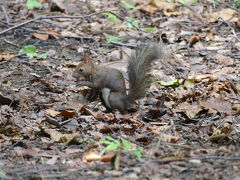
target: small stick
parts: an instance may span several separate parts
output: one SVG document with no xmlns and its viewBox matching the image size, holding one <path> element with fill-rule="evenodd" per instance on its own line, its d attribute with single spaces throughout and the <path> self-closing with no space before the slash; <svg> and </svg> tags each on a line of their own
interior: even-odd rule
<svg viewBox="0 0 240 180">
<path fill-rule="evenodd" d="M 56 36 L 64 38 L 71 38 L 80 39 L 93 40 L 93 37 L 81 36 L 76 36 L 66 35 L 62 35 L 54 33 L 44 32 L 36 30 L 34 30 L 27 28 L 23 28 L 24 30 L 32 32 L 35 32 L 39 34 L 45 34 L 49 35 Z"/>
<path fill-rule="evenodd" d="M 111 42 L 111 44 L 115 45 L 128 47 L 131 48 L 136 48 L 137 46 L 138 45 L 129 44 L 118 42 Z"/>
<path fill-rule="evenodd" d="M 9 31 L 20 27 L 27 24 L 32 22 L 35 21 L 45 19 L 63 18 L 73 19 L 82 18 L 80 19 L 88 18 L 92 16 L 94 16 L 104 13 L 108 12 L 109 13 L 114 13 L 111 11 L 101 11 L 99 12 L 90 14 L 83 16 L 39 16 L 33 19 L 31 19 L 16 25 L 9 28 L 1 32 L 0 31 L 0 35 L 1 35 Z"/>
<path fill-rule="evenodd" d="M 240 40 L 236 33 L 234 29 L 230 24 L 229 22 L 225 21 L 224 21 L 230 28 L 235 38 L 240 42 Z"/>
<path fill-rule="evenodd" d="M 5 17 L 7 24 L 11 23 L 10 22 L 10 19 L 9 18 L 6 10 L 4 6 L 2 5 L 1 7 Z"/>
</svg>

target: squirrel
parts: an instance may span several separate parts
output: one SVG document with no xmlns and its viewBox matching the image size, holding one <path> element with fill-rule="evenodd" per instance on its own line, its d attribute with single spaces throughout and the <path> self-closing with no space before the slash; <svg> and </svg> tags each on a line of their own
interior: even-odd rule
<svg viewBox="0 0 240 180">
<path fill-rule="evenodd" d="M 126 111 L 134 101 L 141 98 L 145 96 L 145 92 L 148 86 L 149 75 L 149 71 L 151 67 L 151 63 L 163 57 L 163 52 L 160 44 L 149 44 L 142 47 L 136 49 L 135 53 L 128 57 L 128 64 L 127 71 L 129 78 L 129 91 L 127 95 L 126 91 L 126 87 L 123 75 L 119 70 L 112 68 L 101 66 L 93 63 L 91 59 L 87 58 L 83 58 L 83 62 L 80 62 L 73 73 L 73 77 L 76 78 L 84 77 L 86 81 L 80 81 L 77 86 L 87 86 L 95 91 L 101 92 L 100 98 L 104 106 L 109 110 L 118 110 L 122 113 Z"/>
</svg>

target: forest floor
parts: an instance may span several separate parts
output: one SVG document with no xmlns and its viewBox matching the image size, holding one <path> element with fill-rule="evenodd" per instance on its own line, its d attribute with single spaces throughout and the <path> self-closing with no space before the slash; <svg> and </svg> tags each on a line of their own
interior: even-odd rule
<svg viewBox="0 0 240 180">
<path fill-rule="evenodd" d="M 155 0 L 124 1 L 116 0 L 109 1 L 105 0 L 61 0 L 41 0 L 41 7 L 28 10 L 25 1 L 1 0 L 0 23 L 0 179 L 127 179 L 147 179 L 151 180 L 174 179 L 231 179 L 240 180 L 240 37 L 240 2 L 223 0 L 223 2 L 202 0 L 195 2 Z M 94 62 L 104 66 L 116 68 L 126 72 L 127 58 L 138 45 L 148 44 L 159 41 L 164 51 L 164 58 L 151 67 L 152 81 L 145 97 L 137 102 L 138 109 L 125 114 L 117 112 L 107 113 L 98 98 L 89 103 L 84 98 L 89 89 L 77 86 L 76 79 L 72 77 L 73 70 L 85 55 L 89 56 Z M 102 153 L 107 144 L 97 143 L 109 143 L 109 151 Z"/>
</svg>

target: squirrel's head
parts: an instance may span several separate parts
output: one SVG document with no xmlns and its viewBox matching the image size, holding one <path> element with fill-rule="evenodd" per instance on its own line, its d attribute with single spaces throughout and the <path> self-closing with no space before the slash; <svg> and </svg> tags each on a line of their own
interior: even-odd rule
<svg viewBox="0 0 240 180">
<path fill-rule="evenodd" d="M 87 78 L 89 76 L 94 74 L 94 64 L 92 62 L 91 58 L 89 56 L 85 56 L 82 60 L 78 65 L 73 73 L 73 77 L 75 78 L 79 78 L 83 77 Z"/>
</svg>

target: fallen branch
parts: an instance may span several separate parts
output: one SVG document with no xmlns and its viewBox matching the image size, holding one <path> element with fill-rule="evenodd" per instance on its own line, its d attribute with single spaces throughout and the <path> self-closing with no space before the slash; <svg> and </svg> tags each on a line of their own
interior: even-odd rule
<svg viewBox="0 0 240 180">
<path fill-rule="evenodd" d="M 90 14 L 83 16 L 39 16 L 33 19 L 31 19 L 16 25 L 9 28 L 1 32 L 0 31 L 0 35 L 1 35 L 11 30 L 18 28 L 27 24 L 38 20 L 47 19 L 63 18 L 74 19 L 79 19 L 77 18 L 83 19 L 98 15 L 104 13 L 110 13 L 115 14 L 111 11 L 100 11 L 102 12 L 98 12 Z"/>
</svg>

